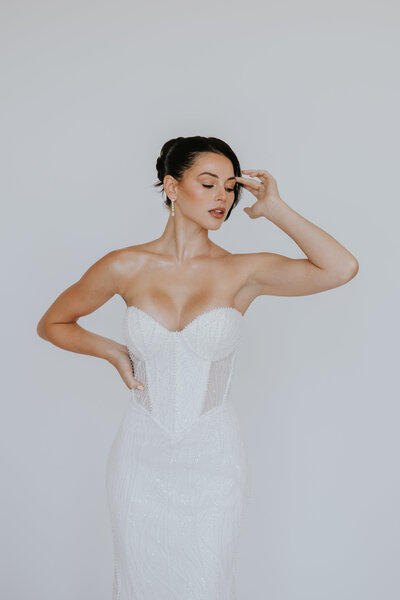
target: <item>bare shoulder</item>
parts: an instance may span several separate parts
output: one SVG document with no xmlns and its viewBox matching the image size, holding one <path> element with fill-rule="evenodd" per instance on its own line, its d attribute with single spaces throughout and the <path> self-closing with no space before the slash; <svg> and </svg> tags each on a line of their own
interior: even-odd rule
<svg viewBox="0 0 400 600">
<path fill-rule="evenodd" d="M 236 263 L 239 266 L 243 265 L 244 266 L 252 267 L 261 261 L 268 261 L 272 262 L 280 255 L 270 252 L 254 252 L 250 253 L 241 253 L 231 254 L 232 258 Z"/>
<path fill-rule="evenodd" d="M 106 253 L 88 267 L 83 273 L 80 278 L 58 295 L 39 321 L 39 328 L 43 325 L 53 322 L 75 322 L 79 317 L 89 314 L 101 306 L 116 294 L 121 294 L 128 276 L 132 274 L 143 259 L 144 251 L 138 246 L 113 250 Z"/>
<path fill-rule="evenodd" d="M 151 257 L 156 255 L 152 246 L 152 242 L 148 243 L 134 245 L 113 250 L 107 253 L 94 264 L 100 268 L 113 270 L 112 271 L 115 277 L 123 283 L 124 276 L 128 274 L 131 276 L 138 272 L 141 267 L 145 266 Z"/>
<path fill-rule="evenodd" d="M 252 271 L 257 270 L 257 266 L 262 264 L 264 268 L 269 264 L 273 264 L 276 259 L 277 255 L 273 253 L 265 252 L 256 252 L 252 253 L 226 253 L 226 262 L 230 264 L 234 270 L 236 270 L 239 275 L 246 280 L 250 278 Z"/>
<path fill-rule="evenodd" d="M 99 281 L 108 282 L 108 286 L 112 289 L 113 293 L 119 293 L 120 284 L 125 273 L 131 264 L 135 262 L 132 250 L 128 248 L 120 248 L 109 251 L 90 265 L 82 275 L 79 281 L 89 284 L 97 280 Z"/>
</svg>

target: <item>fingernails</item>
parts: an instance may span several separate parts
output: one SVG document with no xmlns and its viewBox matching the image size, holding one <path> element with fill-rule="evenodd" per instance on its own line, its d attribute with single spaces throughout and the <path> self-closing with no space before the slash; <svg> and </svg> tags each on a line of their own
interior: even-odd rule
<svg viewBox="0 0 400 600">
<path fill-rule="evenodd" d="M 138 389 L 143 390 L 144 388 L 142 384 L 140 384 L 136 387 L 138 387 Z"/>
</svg>

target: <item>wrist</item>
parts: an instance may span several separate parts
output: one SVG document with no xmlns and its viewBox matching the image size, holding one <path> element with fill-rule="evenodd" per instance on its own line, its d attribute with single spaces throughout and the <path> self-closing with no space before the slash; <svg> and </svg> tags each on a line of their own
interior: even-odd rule
<svg viewBox="0 0 400 600">
<path fill-rule="evenodd" d="M 104 359 L 114 366 L 117 364 L 118 360 L 122 354 L 127 352 L 126 346 L 116 342 L 115 342 L 107 348 L 105 353 L 104 355 Z"/>
<path fill-rule="evenodd" d="M 280 213 L 283 208 L 288 206 L 283 200 L 280 196 L 269 199 L 264 209 L 263 213 L 264 217 L 273 222 L 275 218 L 279 218 Z"/>
</svg>

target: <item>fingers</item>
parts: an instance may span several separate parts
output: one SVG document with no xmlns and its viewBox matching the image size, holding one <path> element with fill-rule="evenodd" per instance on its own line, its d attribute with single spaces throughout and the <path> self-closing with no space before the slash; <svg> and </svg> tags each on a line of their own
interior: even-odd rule
<svg viewBox="0 0 400 600">
<path fill-rule="evenodd" d="M 253 206 L 249 207 L 244 207 L 243 210 L 251 219 L 255 218 L 255 216 L 253 210 Z"/>
<path fill-rule="evenodd" d="M 270 173 L 266 170 L 247 170 L 241 169 L 242 173 L 246 173 L 253 177 L 258 177 L 261 179 L 267 180 L 269 178 L 273 178 L 272 174 Z"/>
<path fill-rule="evenodd" d="M 258 190 L 262 184 L 262 182 L 254 180 L 248 179 L 249 178 L 236 177 L 236 180 L 239 180 L 239 184 L 240 183 L 245 187 L 252 188 L 250 189 Z"/>
<path fill-rule="evenodd" d="M 136 389 L 143 390 L 144 388 L 143 384 L 140 382 L 136 380 L 134 380 L 133 386 L 129 389 Z"/>
</svg>

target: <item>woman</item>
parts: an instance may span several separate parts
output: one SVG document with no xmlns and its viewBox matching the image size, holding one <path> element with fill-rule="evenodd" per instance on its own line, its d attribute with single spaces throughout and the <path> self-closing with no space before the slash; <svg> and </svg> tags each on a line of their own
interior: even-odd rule
<svg viewBox="0 0 400 600">
<path fill-rule="evenodd" d="M 57 298 L 38 323 L 38 334 L 61 348 L 106 359 L 116 368 L 131 393 L 128 408 L 112 445 L 108 460 L 106 484 L 113 531 L 115 559 L 113 600 L 233 600 L 235 596 L 235 553 L 246 499 L 248 464 L 240 426 L 228 392 L 246 309 L 258 295 L 298 296 L 316 293 L 345 284 L 359 271 L 356 258 L 329 234 L 294 211 L 280 197 L 275 179 L 267 170 L 241 170 L 238 159 L 230 147 L 219 138 L 195 136 L 166 141 L 157 160 L 158 184 L 163 186 L 170 215 L 162 236 L 149 242 L 112 251 L 93 264 L 81 278 Z M 253 205 L 243 209 L 251 219 L 263 217 L 277 225 L 296 242 L 308 258 L 294 259 L 268 252 L 233 254 L 209 240 L 207 231 L 220 229 L 238 202 L 243 187 L 257 198 Z M 115 294 L 121 295 L 127 306 L 123 320 L 126 346 L 81 328 L 76 321 L 101 306 Z"/>
</svg>

